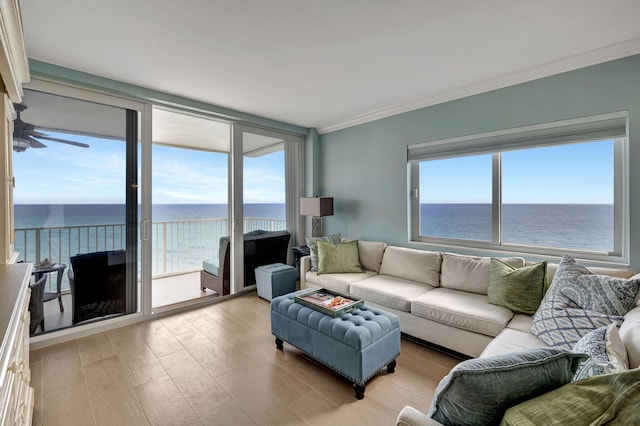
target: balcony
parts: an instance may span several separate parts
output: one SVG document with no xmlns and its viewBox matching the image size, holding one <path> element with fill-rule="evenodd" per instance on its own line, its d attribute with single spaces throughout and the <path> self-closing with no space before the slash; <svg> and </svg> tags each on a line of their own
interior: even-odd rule
<svg viewBox="0 0 640 426">
<path fill-rule="evenodd" d="M 217 257 L 220 238 L 227 235 L 228 219 L 200 219 L 198 220 L 179 220 L 152 223 L 152 259 L 151 263 L 152 283 L 152 308 L 156 311 L 167 310 L 196 299 L 219 296 L 209 289 L 203 293 L 200 288 L 200 272 L 203 259 Z M 70 257 L 79 254 L 107 250 L 125 249 L 125 224 L 102 224 L 77 226 L 29 228 L 15 229 L 16 241 L 16 250 L 19 254 L 19 261 L 38 263 L 46 258 L 70 266 Z M 64 314 L 59 311 L 58 303 L 45 303 L 45 326 L 47 332 L 53 330 L 71 326 L 71 309 L 65 309 Z M 281 219 L 261 218 L 244 218 L 245 233 L 259 229 L 271 231 L 286 229 L 286 221 Z M 63 305 L 70 308 L 71 302 L 68 279 L 65 271 L 61 284 Z M 47 282 L 46 292 L 55 292 L 56 281 L 54 273 Z M 141 268 L 139 259 L 138 264 L 138 276 L 140 280 Z"/>
</svg>

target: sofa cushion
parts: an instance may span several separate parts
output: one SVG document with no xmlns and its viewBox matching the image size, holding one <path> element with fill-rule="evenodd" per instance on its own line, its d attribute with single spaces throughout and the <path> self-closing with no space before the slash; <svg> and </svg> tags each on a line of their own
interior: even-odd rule
<svg viewBox="0 0 640 426">
<path fill-rule="evenodd" d="M 207 259 L 203 260 L 203 270 L 211 274 L 218 276 L 220 275 L 219 260 L 214 258 L 209 258 L 211 259 Z"/>
<path fill-rule="evenodd" d="M 432 286 L 417 283 L 413 281 L 386 275 L 378 275 L 368 279 L 354 283 L 350 287 L 350 291 L 353 296 L 367 300 L 383 306 L 402 311 L 409 312 L 411 308 L 411 301 L 417 297 L 433 290 Z"/>
<path fill-rule="evenodd" d="M 467 360 L 454 367 L 446 377 L 441 380 L 436 389 L 429 411 L 429 416 L 446 425 L 497 425 L 507 408 L 530 398 L 550 391 L 570 382 L 580 361 L 586 358 L 586 356 L 551 348 L 535 348 L 529 350 L 516 352 L 485 358 Z"/>
<path fill-rule="evenodd" d="M 470 292 L 486 295 L 488 290 L 489 276 L 490 257 L 483 257 L 469 256 L 450 253 L 443 253 L 440 282 L 441 287 Z M 519 268 L 524 266 L 524 258 L 514 257 L 512 258 L 501 258 L 500 260 L 514 267 Z"/>
<path fill-rule="evenodd" d="M 629 368 L 640 368 L 640 306 L 631 310 L 625 315 L 625 319 L 619 330 L 620 335 L 626 347 L 629 364 Z"/>
<path fill-rule="evenodd" d="M 439 286 L 440 276 L 440 269 L 442 258 L 441 252 L 426 251 L 401 247 L 389 246 L 385 249 L 380 268 L 380 274 L 417 282 L 435 287 Z"/>
<path fill-rule="evenodd" d="M 317 241 L 320 240 L 331 244 L 336 245 L 341 243 L 341 234 L 335 234 L 330 236 L 318 237 L 306 237 L 306 243 L 310 250 L 311 262 L 311 271 L 317 272 L 318 268 L 318 256 Z"/>
<path fill-rule="evenodd" d="M 358 240 L 358 247 L 360 262 L 363 268 L 370 271 L 379 272 L 383 257 L 387 244 L 383 242 L 362 241 Z"/>
<path fill-rule="evenodd" d="M 573 352 L 586 354 L 590 357 L 581 363 L 575 375 L 573 380 L 579 380 L 598 375 L 621 372 L 628 370 L 628 362 L 626 350 L 624 344 L 621 339 L 616 325 L 612 324 L 608 326 L 599 328 L 589 333 L 579 340 L 573 348 Z"/>
<path fill-rule="evenodd" d="M 634 273 L 634 269 L 624 268 L 615 268 L 593 267 L 587 268 L 594 274 L 602 275 L 606 275 L 614 277 L 625 278 L 630 278 Z M 547 280 L 550 284 L 554 277 L 556 272 L 559 265 L 555 263 L 548 263 L 547 268 Z M 527 265 L 533 264 L 535 262 L 527 261 L 526 264 Z"/>
<path fill-rule="evenodd" d="M 636 369 L 621 373 L 598 376 L 567 384 L 550 392 L 524 402 L 508 409 L 502 420 L 502 425 L 548 425 L 566 422 L 577 425 L 600 425 L 605 424 L 628 425 L 640 425 L 640 410 L 638 410 L 638 396 L 640 392 L 640 370 Z"/>
<path fill-rule="evenodd" d="M 536 263 L 530 266 L 525 266 L 518 268 L 512 266 L 499 259 L 492 258 L 490 262 L 488 292 L 488 302 L 494 304 L 508 308 L 517 313 L 533 315 L 536 311 L 542 299 L 544 294 L 546 270 L 546 261 Z"/>
<path fill-rule="evenodd" d="M 324 274 L 320 275 L 316 272 L 308 271 L 305 275 L 306 282 L 316 286 L 341 293 L 346 295 L 350 295 L 350 288 L 351 284 L 378 275 L 372 271 L 365 271 L 361 273 Z"/>
<path fill-rule="evenodd" d="M 317 240 L 318 250 L 318 274 L 343 273 L 361 273 L 363 270 L 360 264 L 358 252 L 358 245 L 357 241 L 353 241 L 336 245 Z"/>
<path fill-rule="evenodd" d="M 506 328 L 485 347 L 480 356 L 481 358 L 519 351 L 537 347 L 548 347 L 548 345 L 527 331 L 523 331 L 510 328 Z"/>
<path fill-rule="evenodd" d="M 532 322 L 532 316 L 528 315 L 520 314 L 516 314 L 512 319 L 507 326 L 508 328 L 525 332 L 530 333 Z"/>
<path fill-rule="evenodd" d="M 503 330 L 514 315 L 512 311 L 506 308 L 488 303 L 486 295 L 471 293 L 445 288 L 437 288 L 411 301 L 411 313 L 440 323 L 490 336 L 496 336 Z"/>
</svg>

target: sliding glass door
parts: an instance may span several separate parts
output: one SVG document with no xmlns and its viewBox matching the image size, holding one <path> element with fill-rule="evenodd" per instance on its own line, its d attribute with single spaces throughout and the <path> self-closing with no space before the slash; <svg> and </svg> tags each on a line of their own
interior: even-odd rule
<svg viewBox="0 0 640 426">
<path fill-rule="evenodd" d="M 236 124 L 234 128 L 233 161 L 232 180 L 236 183 L 233 187 L 234 229 L 234 247 L 232 261 L 235 266 L 234 271 L 235 291 L 240 291 L 255 285 L 255 268 L 267 264 L 289 262 L 291 242 L 296 238 L 297 218 L 297 201 L 302 193 L 301 164 L 302 142 L 300 137 L 276 131 L 246 125 Z"/>
<path fill-rule="evenodd" d="M 229 277 L 224 284 L 222 276 L 231 272 L 225 270 L 224 242 L 229 240 L 229 192 L 228 167 L 231 141 L 231 125 L 200 115 L 154 107 L 152 111 L 153 130 L 152 167 L 152 217 L 151 234 L 152 310 L 157 312 L 180 306 L 188 302 L 229 294 Z"/>
<path fill-rule="evenodd" d="M 203 113 L 151 105 L 36 80 L 26 91 L 15 125 L 13 161 L 16 184 L 14 197 L 16 248 L 21 260 L 38 265 L 32 284 L 45 277 L 44 306 L 46 332 L 132 313 L 147 315 L 180 307 L 185 304 L 251 290 L 255 285 L 255 267 L 272 263 L 289 261 L 289 248 L 300 226 L 296 206 L 302 191 L 302 137 L 218 119 Z M 273 237 L 277 233 L 277 247 L 250 243 Z"/>
<path fill-rule="evenodd" d="M 16 250 L 20 255 L 19 260 L 34 263 L 33 284 L 44 285 L 42 296 L 36 303 L 42 303 L 44 310 L 44 331 L 40 327 L 35 333 L 46 332 L 135 312 L 138 308 L 138 190 L 139 110 L 102 103 L 99 96 L 95 101 L 25 89 L 23 102 L 15 107 L 18 114 L 14 122 L 13 151 L 15 186 L 14 197 Z"/>
<path fill-rule="evenodd" d="M 257 266 L 278 262 L 287 263 L 294 215 L 286 206 L 295 206 L 296 193 L 288 196 L 288 190 L 297 191 L 296 179 L 286 179 L 295 173 L 296 162 L 293 158 L 300 150 L 300 138 L 278 132 L 229 123 L 187 112 L 154 107 L 152 115 L 153 122 L 151 254 L 152 282 L 152 312 L 160 312 L 205 299 L 229 295 L 255 285 L 254 271 Z M 273 235 L 277 230 L 282 235 Z"/>
</svg>

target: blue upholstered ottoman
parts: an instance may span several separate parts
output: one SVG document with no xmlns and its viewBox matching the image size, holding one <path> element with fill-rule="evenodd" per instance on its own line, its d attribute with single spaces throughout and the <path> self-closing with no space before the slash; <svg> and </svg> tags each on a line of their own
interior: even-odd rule
<svg viewBox="0 0 640 426">
<path fill-rule="evenodd" d="M 365 383 L 383 367 L 387 365 L 387 371 L 393 374 L 396 364 L 395 359 L 400 353 L 400 342 L 401 336 L 399 319 L 396 315 L 366 305 L 342 316 L 335 318 L 295 302 L 294 297 L 299 291 L 274 298 L 271 303 L 271 331 L 276 337 L 276 348 L 283 349 L 283 340 L 352 381 L 357 399 L 364 399 Z"/>
<path fill-rule="evenodd" d="M 295 291 L 297 276 L 297 270 L 292 266 L 285 265 L 281 263 L 276 263 L 262 266 L 255 269 L 256 283 L 258 296 L 269 301 L 274 297 L 280 296 Z"/>
</svg>

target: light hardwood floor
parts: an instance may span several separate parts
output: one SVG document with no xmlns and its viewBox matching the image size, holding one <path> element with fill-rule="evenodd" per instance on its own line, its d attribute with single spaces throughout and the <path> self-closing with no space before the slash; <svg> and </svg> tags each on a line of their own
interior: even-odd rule
<svg viewBox="0 0 640 426">
<path fill-rule="evenodd" d="M 384 369 L 366 385 L 365 399 L 359 401 L 354 398 L 353 390 L 348 381 L 306 357 L 285 342 L 284 351 L 277 350 L 270 330 L 270 304 L 252 293 L 207 307 L 106 332 L 37 350 L 31 352 L 32 383 L 35 389 L 34 425 L 280 425 L 299 424 L 320 425 L 351 424 L 392 425 L 403 406 L 410 405 L 426 412 L 437 383 L 460 360 L 403 339 L 395 373 L 388 375 Z"/>
</svg>

